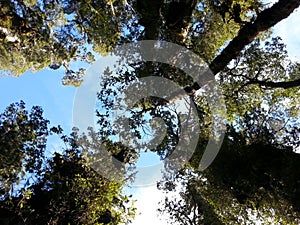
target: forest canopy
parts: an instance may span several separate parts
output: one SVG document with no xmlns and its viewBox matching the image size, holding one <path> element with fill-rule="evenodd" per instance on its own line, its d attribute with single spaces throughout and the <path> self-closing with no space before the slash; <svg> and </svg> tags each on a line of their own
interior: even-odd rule
<svg viewBox="0 0 300 225">
<path fill-rule="evenodd" d="M 95 76 L 104 78 L 97 83 L 96 107 L 94 116 L 98 125 L 86 134 L 81 134 L 75 127 L 72 134 L 66 136 L 60 126 L 49 128 L 49 121 L 42 116 L 42 107 L 34 107 L 28 113 L 23 102 L 11 104 L 0 116 L 0 178 L 0 221 L 6 224 L 121 224 L 131 223 L 135 210 L 127 196 L 122 193 L 122 188 L 129 179 L 134 178 L 124 169 L 134 167 L 142 152 L 152 151 L 165 161 L 165 176 L 156 186 L 163 191 L 175 193 L 175 197 L 165 199 L 158 210 L 169 217 L 169 222 L 177 224 L 254 224 L 260 220 L 264 224 L 300 224 L 300 164 L 299 160 L 300 136 L 300 76 L 300 63 L 291 59 L 281 38 L 272 35 L 272 28 L 278 23 L 291 15 L 299 6 L 299 0 L 280 0 L 273 4 L 267 1 L 253 0 L 169 0 L 16 0 L 1 0 L 0 5 L 0 69 L 3 76 L 20 76 L 27 71 L 57 70 L 62 73 L 62 85 L 71 85 L 80 88 L 84 83 L 86 69 L 93 63 L 99 62 L 116 49 L 121 58 L 137 57 L 131 51 L 121 52 L 123 44 L 149 40 L 154 41 L 149 51 L 162 48 L 165 43 L 172 43 L 202 58 L 198 64 L 190 61 L 183 63 L 182 68 L 167 63 L 152 61 L 133 62 L 128 65 L 111 65 Z M 91 145 L 90 140 L 97 140 L 117 160 L 122 163 L 122 181 L 111 181 L 90 165 L 85 156 L 96 152 L 85 152 L 85 147 Z M 227 113 L 215 113 L 208 100 L 214 100 L 213 87 L 195 82 L 192 77 L 184 72 L 184 68 L 190 68 L 193 63 L 206 66 L 221 92 Z M 182 132 L 186 124 L 196 137 L 194 150 L 185 165 L 178 170 L 179 161 L 167 159 L 179 153 L 176 148 L 185 138 Z M 217 140 L 218 119 L 224 123 L 224 135 L 219 154 L 206 170 L 201 170 L 201 160 L 210 141 Z M 179 86 L 182 90 L 173 93 L 172 98 L 159 97 L 167 88 L 145 82 L 147 77 L 163 78 Z M 58 150 L 53 156 L 46 156 L 47 137 L 53 134 L 59 135 L 67 147 Z M 125 98 L 129 85 L 138 95 L 143 90 L 158 87 L 157 94 L 142 98 L 132 106 Z M 179 102 L 196 107 L 196 120 L 191 120 L 191 111 L 179 109 Z M 126 109 L 123 116 L 128 118 L 128 126 L 123 124 L 124 118 L 117 120 L 114 116 Z M 179 62 L 183 53 L 178 51 L 171 62 Z M 185 141 L 187 148 L 193 140 Z M 158 136 L 154 144 L 149 141 Z M 107 169 L 105 162 L 100 169 Z M 29 176 L 34 177 L 35 182 L 30 181 Z"/>
</svg>

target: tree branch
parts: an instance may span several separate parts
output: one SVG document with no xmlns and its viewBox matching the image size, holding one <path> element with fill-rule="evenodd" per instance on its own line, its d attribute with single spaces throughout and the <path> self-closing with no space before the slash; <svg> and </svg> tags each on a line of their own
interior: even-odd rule
<svg viewBox="0 0 300 225">
<path fill-rule="evenodd" d="M 238 34 L 228 45 L 211 63 L 209 67 L 214 74 L 218 73 L 226 67 L 231 60 L 235 59 L 238 55 L 244 48 L 244 47 L 250 43 L 256 38 L 259 33 L 267 30 L 282 20 L 288 17 L 300 4 L 300 0 L 280 0 L 269 8 L 265 10 L 258 14 L 257 19 L 253 23 L 249 22 L 244 26 L 240 30 Z"/>
<path fill-rule="evenodd" d="M 249 22 L 243 26 L 240 30 L 238 34 L 218 56 L 213 60 L 209 66 L 214 75 L 215 75 L 225 68 L 229 63 L 233 59 L 237 58 L 238 54 L 243 50 L 245 46 L 251 43 L 257 36 L 261 32 L 265 31 L 269 29 L 282 20 L 288 17 L 300 4 L 300 0 L 280 0 L 269 8 L 265 10 L 258 14 L 257 19 L 253 22 Z M 280 87 L 287 88 L 291 87 L 300 86 L 299 81 L 295 81 L 291 82 L 277 82 L 279 83 L 271 82 L 263 82 L 270 87 Z M 184 88 L 189 90 L 188 94 L 194 93 L 196 91 L 201 87 L 195 83 L 190 87 Z"/>
<path fill-rule="evenodd" d="M 286 89 L 300 86 L 300 79 L 296 79 L 298 80 L 289 81 L 279 82 L 266 81 L 258 80 L 252 80 L 247 83 L 247 85 L 252 84 L 257 84 L 261 86 L 275 88 L 282 88 Z"/>
</svg>

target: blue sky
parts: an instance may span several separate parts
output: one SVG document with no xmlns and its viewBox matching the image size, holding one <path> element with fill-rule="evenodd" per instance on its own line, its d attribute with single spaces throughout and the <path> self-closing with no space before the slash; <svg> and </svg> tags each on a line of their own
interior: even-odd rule
<svg viewBox="0 0 300 225">
<path fill-rule="evenodd" d="M 10 76 L 0 77 L 0 110 L 2 113 L 9 104 L 23 100 L 26 104 L 27 110 L 30 110 L 33 105 L 41 106 L 44 111 L 44 118 L 50 120 L 50 126 L 54 126 L 61 125 L 66 133 L 70 133 L 72 125 L 72 115 L 73 99 L 76 89 L 73 87 L 62 86 L 61 81 L 63 74 L 60 70 L 54 71 L 49 69 L 45 69 L 36 73 L 27 72 L 19 77 L 12 77 Z M 53 136 L 48 139 L 47 153 L 52 153 L 58 149 L 61 149 L 60 146 L 58 137 Z"/>
<path fill-rule="evenodd" d="M 32 73 L 28 72 L 19 77 L 5 76 L 0 78 L 0 94 L 1 92 L 0 108 L 1 112 L 11 103 L 23 100 L 26 104 L 28 109 L 34 105 L 43 106 L 45 118 L 50 120 L 52 125 L 60 124 L 67 129 L 71 126 L 72 120 L 70 116 L 72 112 L 73 103 L 72 99 L 76 90 L 75 88 L 61 85 L 62 73 L 61 71 L 54 71 L 49 69 L 45 69 L 36 73 Z"/>
<path fill-rule="evenodd" d="M 48 69 L 44 69 L 44 70 L 34 73 L 27 72 L 27 73 L 18 78 L 14 77 L 0 77 L 0 110 L 1 112 L 11 103 L 23 100 L 26 104 L 28 110 L 34 105 L 42 106 L 44 110 L 44 116 L 51 121 L 51 125 L 61 125 L 65 131 L 65 133 L 70 133 L 72 125 L 72 115 L 74 96 L 76 92 L 76 88 L 62 85 L 61 80 L 63 76 L 63 72 L 60 70 L 55 71 Z M 144 224 L 150 224 L 165 225 L 167 222 L 160 221 L 156 215 L 157 202 L 163 199 L 163 194 L 157 190 L 155 185 L 151 187 L 137 188 L 127 191 L 135 194 L 135 197 L 139 199 L 137 203 L 140 215 L 136 219 L 133 225 Z M 287 19 L 275 26 L 275 35 L 281 36 L 287 45 L 288 52 L 291 57 L 300 61 L 300 16 L 299 9 Z M 157 161 L 156 157 L 144 154 L 140 165 L 152 165 Z M 59 148 L 59 144 L 55 138 L 49 140 L 48 151 L 49 153 Z"/>
</svg>

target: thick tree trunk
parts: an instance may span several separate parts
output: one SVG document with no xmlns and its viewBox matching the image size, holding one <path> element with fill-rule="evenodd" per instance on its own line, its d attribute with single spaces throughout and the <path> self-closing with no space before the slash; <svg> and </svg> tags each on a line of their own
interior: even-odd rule
<svg viewBox="0 0 300 225">
<path fill-rule="evenodd" d="M 143 27 L 144 25 L 145 39 L 148 40 L 158 40 L 159 36 L 159 30 L 161 23 L 161 17 L 160 12 L 163 2 L 163 0 L 137 0 L 137 12 L 140 14 L 141 18 L 140 17 L 139 22 Z"/>
<path fill-rule="evenodd" d="M 181 0 L 177 1 L 171 1 L 168 6 L 164 17 L 165 19 L 165 25 L 166 25 L 168 29 L 167 30 L 168 34 L 167 35 L 167 40 L 180 45 L 184 44 L 187 35 L 190 27 L 190 22 L 192 17 L 193 11 L 195 8 L 197 4 L 197 0 Z"/>
<path fill-rule="evenodd" d="M 242 50 L 256 38 L 258 34 L 269 29 L 282 20 L 288 17 L 300 4 L 300 0 L 280 0 L 269 8 L 263 11 L 259 14 L 254 22 L 249 22 L 241 28 L 238 34 L 218 56 L 213 60 L 209 66 L 211 70 L 215 75 L 225 68 L 231 60 L 235 59 Z M 165 13 L 164 18 L 166 23 L 165 24 L 168 28 L 169 35 L 174 38 L 166 38 L 170 41 L 180 44 L 184 44 L 185 34 L 189 27 L 189 23 L 193 11 L 197 4 L 197 0 L 189 0 L 183 1 L 172 1 L 169 5 Z M 137 7 L 142 17 L 140 21 L 145 27 L 145 39 L 157 40 L 159 36 L 159 29 L 160 23 L 158 18 L 161 18 L 160 11 L 162 8 L 163 0 L 138 0 L 137 3 L 138 3 Z M 281 87 L 286 88 L 299 86 L 299 81 L 294 81 L 277 83 L 273 82 L 265 82 L 261 85 L 272 87 Z M 195 82 L 192 86 L 184 88 L 186 92 L 191 95 L 201 87 Z"/>
<path fill-rule="evenodd" d="M 210 67 L 211 71 L 216 74 L 225 68 L 231 60 L 235 59 L 239 53 L 243 50 L 245 46 L 252 42 L 257 36 L 259 33 L 267 30 L 282 20 L 288 17 L 300 4 L 300 0 L 280 0 L 271 7 L 265 10 L 258 14 L 257 19 L 253 23 L 249 22 L 243 27 L 241 29 L 238 34 L 221 53 L 211 62 Z"/>
<path fill-rule="evenodd" d="M 288 17 L 300 4 L 300 0 L 280 0 L 271 7 L 263 11 L 258 15 L 256 20 L 252 24 L 251 22 L 247 23 L 244 27 L 242 27 L 238 34 L 218 56 L 213 60 L 209 66 L 211 70 L 215 75 L 225 68 L 231 60 L 235 59 L 242 50 L 257 37 L 258 34 L 269 29 L 282 20 Z M 289 82 L 289 84 L 277 84 L 273 82 L 269 82 L 264 85 L 272 87 L 281 87 L 285 88 L 299 86 L 299 81 L 295 81 L 293 82 Z M 184 88 L 189 90 L 188 94 L 194 93 L 200 88 L 198 84 L 194 83 L 191 87 Z"/>
<path fill-rule="evenodd" d="M 159 30 L 162 24 L 163 18 L 168 31 L 167 37 L 168 41 L 171 41 L 178 44 L 183 44 L 183 43 L 188 32 L 189 26 L 193 11 L 197 4 L 197 0 L 184 0 L 172 1 L 169 3 L 164 3 L 164 0 L 137 0 L 137 10 L 141 17 L 138 22 L 145 27 L 145 36 L 144 36 L 146 40 L 159 40 Z"/>
</svg>

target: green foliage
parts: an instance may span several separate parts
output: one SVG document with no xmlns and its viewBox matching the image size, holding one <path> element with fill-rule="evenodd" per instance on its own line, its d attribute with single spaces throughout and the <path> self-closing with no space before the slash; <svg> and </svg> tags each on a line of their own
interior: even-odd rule
<svg viewBox="0 0 300 225">
<path fill-rule="evenodd" d="M 85 166 L 84 160 L 73 150 L 69 150 L 62 155 L 56 153 L 54 157 L 49 160 L 47 168 L 42 170 L 43 174 L 36 183 L 28 187 L 26 194 L 21 192 L 18 196 L 7 198 L 1 201 L 1 207 L 11 211 L 20 216 L 28 224 L 62 224 L 96 224 L 100 225 L 105 224 L 126 224 L 133 218 L 135 210 L 130 204 L 127 196 L 121 194 L 121 183 L 113 182 L 102 177 L 89 167 Z"/>
<path fill-rule="evenodd" d="M 258 12 L 262 9 L 262 5 L 260 1 L 255 0 L 251 1 L 214 1 L 209 0 L 205 1 L 201 1 L 198 6 L 196 11 L 194 13 L 190 33 L 189 41 L 192 49 L 207 62 L 211 62 L 213 58 L 215 58 L 220 49 L 226 45 L 232 39 L 237 35 L 239 30 L 243 24 L 249 21 L 255 17 L 257 12 Z M 239 6 L 240 10 L 239 15 L 240 21 L 236 21 L 233 17 L 234 6 Z"/>
<path fill-rule="evenodd" d="M 212 129 L 212 119 L 219 115 L 212 115 L 204 95 L 190 93 L 190 100 L 196 103 L 201 127 L 198 146 L 190 162 L 184 170 L 174 175 L 172 165 L 166 164 L 166 168 L 170 170 L 172 180 L 165 182 L 166 189 L 171 190 L 175 187 L 174 177 L 182 177 L 184 187 L 178 202 L 166 200 L 166 211 L 176 220 L 183 224 L 237 224 L 254 223 L 252 213 L 266 222 L 270 216 L 274 223 L 299 224 L 299 156 L 291 150 L 299 145 L 299 92 L 297 88 L 274 88 L 274 82 L 289 82 L 299 78 L 299 65 L 288 60 L 284 46 L 278 38 L 265 42 L 263 47 L 261 41 L 269 34 L 262 34 L 217 76 L 225 97 L 228 114 L 229 129 L 220 154 L 212 166 L 205 172 L 196 171 Z M 236 1 L 231 0 L 179 1 L 139 1 L 135 2 L 98 0 L 94 1 L 46 0 L 37 1 L 3 0 L 0 4 L 0 67 L 4 74 L 19 76 L 28 70 L 37 71 L 44 68 L 58 69 L 63 65 L 66 73 L 62 84 L 77 86 L 81 84 L 85 69 L 81 68 L 77 71 L 73 70 L 70 62 L 80 60 L 90 64 L 94 59 L 94 53 L 106 55 L 120 44 L 147 38 L 171 41 L 185 46 L 199 55 L 207 62 L 211 62 L 229 41 L 239 35 L 239 30 L 254 24 L 255 19 L 264 7 L 260 0 Z M 43 155 L 45 139 L 48 134 L 47 121 L 42 118 L 40 108 L 34 108 L 30 115 L 24 110 L 24 103 L 11 106 L 1 117 L 1 160 L 0 171 L 3 196 L 0 213 L 7 213 L 15 224 L 25 222 L 31 224 L 113 224 L 128 223 L 135 210 L 125 204 L 129 199 L 121 193 L 122 183 L 108 181 L 88 166 L 89 162 L 83 159 L 83 154 L 93 154 L 82 151 L 84 146 L 79 146 L 76 131 L 69 137 L 61 135 L 68 147 L 63 153 L 46 160 Z M 123 88 L 130 84 L 145 85 L 137 78 L 155 76 L 167 78 L 182 86 L 192 85 L 192 80 L 178 69 L 159 63 L 146 62 L 131 65 L 114 73 L 108 67 L 104 73 L 105 77 L 103 87 L 98 95 L 100 106 L 97 112 L 99 130 L 88 133 L 107 147 L 108 151 L 119 160 L 127 164 L 134 164 L 139 154 L 148 145 L 141 139 L 149 131 L 146 142 L 159 132 L 157 121 L 152 127 L 148 124 L 156 117 L 161 117 L 165 124 L 167 134 L 159 145 L 149 149 L 164 158 L 172 154 L 180 138 L 181 122 L 175 105 L 154 96 L 140 101 L 124 115 L 129 117 L 129 128 L 110 117 L 114 109 L 122 110 L 125 102 Z M 28 172 L 37 174 L 37 181 L 14 193 L 11 188 Z M 116 140 L 121 136 L 129 139 L 131 134 L 138 138 L 129 148 Z M 83 144 L 90 144 L 87 137 L 80 137 Z M 61 133 L 60 128 L 53 128 L 52 132 Z M 120 107 L 114 104 L 115 99 L 122 103 Z M 174 8 L 178 9 L 178 13 L 169 12 Z"/>
<path fill-rule="evenodd" d="M 43 118 L 43 110 L 39 107 L 33 107 L 30 113 L 25 108 L 25 103 L 21 101 L 20 103 L 11 104 L 5 111 L 6 112 L 0 114 L 0 152 L 1 158 L 0 162 L 1 192 L 9 192 L 17 182 L 18 184 L 21 178 L 22 180 L 26 172 L 35 173 L 39 173 L 42 165 L 44 153 L 46 146 L 46 139 L 49 133 L 48 126 L 49 121 Z"/>
<path fill-rule="evenodd" d="M 38 71 L 49 66 L 53 69 L 57 69 L 62 66 L 65 68 L 66 74 L 63 81 L 63 85 L 70 85 L 79 86 L 82 80 L 82 68 L 77 71 L 73 71 L 68 64 L 72 61 L 92 62 L 95 52 L 99 54 L 106 55 L 116 47 L 121 35 L 121 31 L 124 21 L 128 21 L 129 14 L 125 10 L 124 5 L 120 2 L 114 3 L 113 8 L 104 1 L 67 1 L 63 0 L 59 1 L 46 0 L 40 1 L 24 1 L 20 0 L 16 1 L 5 0 L 0 3 L 1 10 L 0 11 L 0 69 L 4 75 L 19 76 L 29 70 L 34 71 Z M 88 50 L 92 47 L 94 52 Z"/>
<path fill-rule="evenodd" d="M 258 81 L 270 81 L 277 82 L 294 80 L 298 73 L 299 64 L 291 61 L 288 57 L 285 47 L 280 38 L 274 38 L 271 40 L 265 42 L 263 47 L 258 40 L 252 44 L 241 54 L 240 58 L 236 60 L 220 74 L 220 82 L 222 86 L 226 100 L 228 119 L 231 121 L 245 117 L 248 112 L 260 107 L 261 113 L 272 115 L 271 117 L 276 118 L 281 114 L 281 120 L 284 121 L 283 114 L 291 121 L 293 121 L 297 119 L 299 115 L 299 105 L 296 103 L 299 102 L 300 93 L 297 87 L 288 89 L 264 87 L 264 85 L 256 83 Z"/>
<path fill-rule="evenodd" d="M 69 224 L 96 224 L 100 225 L 107 224 L 113 225 L 122 224 L 127 224 L 131 221 L 135 214 L 135 209 L 129 197 L 123 194 L 122 188 L 124 184 L 123 182 L 113 182 L 103 177 L 88 165 L 78 144 L 76 134 L 72 133 L 69 137 L 62 134 L 62 129 L 58 126 L 48 130 L 47 126 L 49 122 L 42 117 L 42 109 L 34 106 L 29 114 L 25 109 L 25 102 L 20 102 L 9 106 L 4 113 L 0 114 L 0 133 L 1 159 L 0 163 L 1 181 L 0 222 L 6 224 L 42 224 L 62 225 Z M 46 137 L 51 133 L 59 134 L 64 142 L 66 147 L 62 154 L 54 153 L 54 157 L 47 157 L 43 154 L 46 147 Z"/>
<path fill-rule="evenodd" d="M 30 224 L 100 224 L 127 224 L 134 214 L 134 209 L 128 204 L 128 197 L 121 194 L 122 183 L 112 182 L 102 177 L 90 168 L 86 166 L 83 159 L 72 149 L 61 155 L 56 153 L 53 159 L 49 160 L 49 166 L 44 170 L 44 174 L 37 183 L 27 188 L 33 193 L 30 199 L 22 202 L 23 207 L 19 209 L 14 209 Z M 20 205 L 20 197 L 18 197 L 13 200 L 18 201 Z"/>
<path fill-rule="evenodd" d="M 63 65 L 67 71 L 62 84 L 78 86 L 82 80 L 82 71 L 74 71 L 68 66 L 71 61 L 80 61 L 92 62 L 85 56 L 95 53 L 106 55 L 114 49 L 116 45 L 131 40 L 142 39 L 141 26 L 145 26 L 147 31 L 154 29 L 158 30 L 158 25 L 163 39 L 172 40 L 169 36 L 168 31 L 157 19 L 150 15 L 158 15 L 160 7 L 162 14 L 167 14 L 163 2 L 151 3 L 144 2 L 144 7 L 125 1 L 107 1 L 103 0 L 91 1 L 77 1 L 61 0 L 57 2 L 52 0 L 32 1 L 14 1 L 6 0 L 1 3 L 0 19 L 0 34 L 1 38 L 0 45 L 1 56 L 0 61 L 0 70 L 3 70 L 3 74 L 18 76 L 29 70 L 38 71 L 49 66 L 54 70 Z M 186 31 L 189 35 L 184 34 L 185 44 L 190 47 L 208 62 L 216 55 L 217 51 L 236 35 L 240 25 L 231 19 L 234 6 L 239 5 L 241 10 L 240 17 L 246 19 L 250 14 L 260 10 L 262 6 L 258 0 L 233 2 L 204 1 L 199 3 L 191 18 L 190 29 Z M 229 6 L 228 11 L 222 21 L 221 8 L 225 3 Z M 152 18 L 152 22 L 144 23 L 147 19 L 145 13 Z M 139 14 L 143 16 L 137 24 L 136 18 Z M 134 11 L 130 4 L 137 8 Z M 173 14 L 172 20 L 177 20 Z M 166 17 L 171 15 L 162 15 Z"/>
<path fill-rule="evenodd" d="M 161 213 L 168 214 L 171 222 L 178 222 L 182 224 L 256 224 L 256 221 L 260 221 L 264 224 L 299 224 L 300 219 L 299 200 L 299 154 L 292 151 L 299 148 L 299 88 L 275 88 L 264 86 L 264 82 L 270 80 L 275 82 L 292 81 L 298 77 L 299 65 L 288 58 L 285 47 L 280 38 L 275 38 L 262 44 L 258 40 L 241 53 L 239 58 L 222 71 L 218 77 L 226 102 L 229 127 L 220 152 L 211 166 L 204 171 L 197 171 L 201 157 L 206 146 L 209 134 L 212 129 L 209 125 L 211 121 L 211 113 L 205 100 L 205 96 L 200 93 L 195 99 L 198 109 L 204 117 L 201 121 L 202 127 L 197 148 L 188 166 L 180 172 L 175 174 L 172 170 L 166 176 L 165 180 L 161 181 L 159 187 L 169 191 L 174 190 L 178 184 L 183 189 L 177 190 L 181 194 L 166 199 L 160 209 Z M 261 84 L 256 81 L 263 81 Z"/>
<path fill-rule="evenodd" d="M 220 152 L 211 166 L 204 171 L 197 171 L 189 169 L 184 170 L 175 176 L 170 176 L 177 178 L 166 180 L 161 183 L 161 188 L 168 188 L 164 185 L 170 183 L 177 185 L 181 183 L 179 191 L 180 194 L 170 198 L 166 198 L 160 211 L 169 214 L 172 222 L 178 221 L 181 224 L 196 224 L 200 223 L 217 224 L 255 224 L 259 220 L 264 224 L 298 224 L 300 220 L 299 200 L 298 197 L 300 191 L 298 181 L 300 177 L 299 170 L 299 162 L 300 158 L 298 154 L 293 152 L 292 147 L 274 143 L 273 135 L 266 130 L 260 134 L 260 138 L 257 137 L 255 142 L 248 143 L 246 137 L 248 135 L 242 132 L 236 132 L 231 126 L 228 131 Z"/>
</svg>

